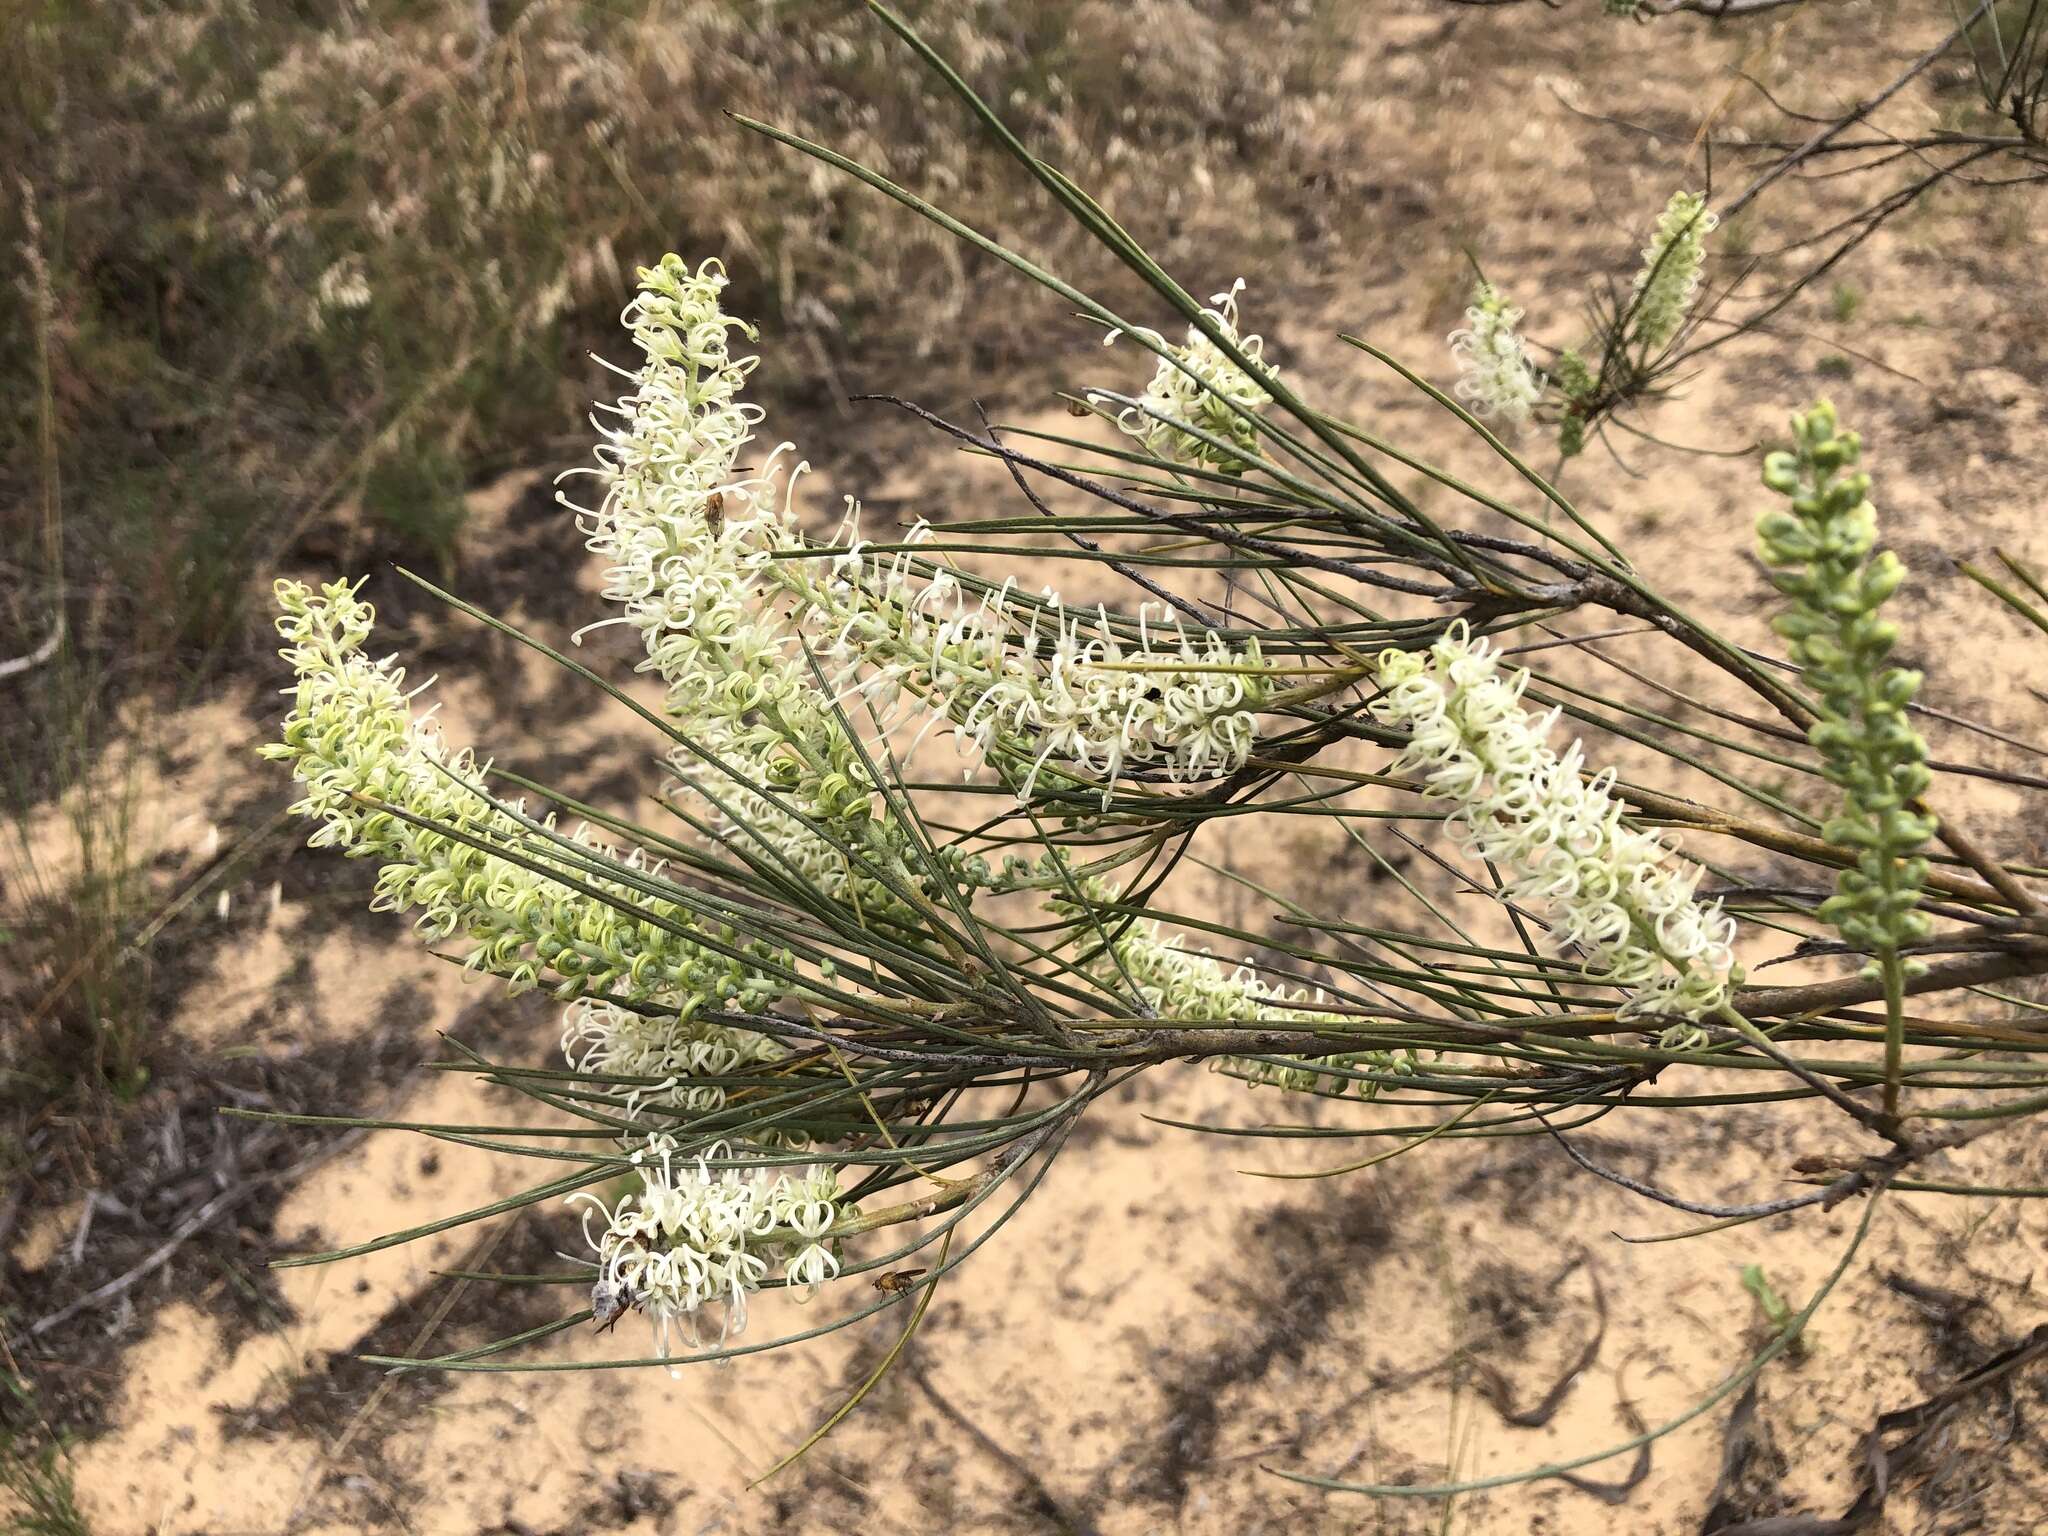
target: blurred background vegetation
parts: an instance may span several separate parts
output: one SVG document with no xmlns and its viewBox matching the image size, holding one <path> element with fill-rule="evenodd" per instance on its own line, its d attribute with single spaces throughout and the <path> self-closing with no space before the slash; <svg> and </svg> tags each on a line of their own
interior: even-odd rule
<svg viewBox="0 0 2048 1536">
<path fill-rule="evenodd" d="M 668 250 L 721 253 L 734 271 L 736 310 L 763 317 L 828 388 L 836 356 L 864 349 L 957 350 L 959 329 L 1000 348 L 1004 328 L 975 325 L 979 275 L 953 244 L 906 229 L 845 180 L 766 148 L 722 119 L 728 109 L 783 121 L 1024 240 L 1058 228 L 1022 229 L 1007 171 L 956 133 L 931 134 L 940 88 L 853 5 L 749 0 L 304 0 L 300 3 L 10 0 L 5 30 L 17 53 L 0 93 L 7 240 L 31 274 L 0 295 L 0 368 L 12 382 L 3 407 L 7 549 L 34 550 L 47 499 L 57 502 L 72 644 L 123 671 L 162 654 L 201 668 L 246 646 L 251 573 L 271 569 L 328 509 L 359 504 L 362 539 L 447 569 L 460 560 L 463 490 L 497 470 L 580 457 L 586 405 L 603 384 L 585 354 L 609 346 L 637 264 Z M 1299 162 L 1328 53 L 1323 0 L 1273 7 L 1204 0 L 1141 4 L 961 2 L 912 8 L 990 98 L 1004 101 L 1090 185 L 1118 187 L 1126 207 L 1169 229 L 1230 179 Z M 52 546 L 39 569 L 9 572 L 0 657 L 30 653 L 48 633 Z M 1171 145 L 1178 174 L 1128 174 Z"/>
</svg>

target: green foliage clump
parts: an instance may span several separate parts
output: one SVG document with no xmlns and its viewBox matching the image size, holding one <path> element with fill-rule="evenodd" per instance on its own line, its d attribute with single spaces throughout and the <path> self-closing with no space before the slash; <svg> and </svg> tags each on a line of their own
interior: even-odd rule
<svg viewBox="0 0 2048 1536">
<path fill-rule="evenodd" d="M 37 1406 L 36 1395 L 28 1380 L 11 1369 L 0 1373 L 0 1536 L 88 1536 L 88 1528 L 77 1504 L 72 1471 L 63 1443 L 52 1435 Z M 38 1421 L 41 1434 L 9 1426 L 9 1419 Z"/>
<path fill-rule="evenodd" d="M 380 524 L 390 529 L 407 545 L 432 555 L 444 572 L 453 568 L 457 541 L 467 515 L 463 464 L 445 449 L 429 447 L 395 454 L 379 461 L 366 475 L 362 493 L 363 509 Z"/>
<path fill-rule="evenodd" d="M 1917 908 L 1928 865 L 1916 852 L 1934 834 L 1935 820 L 1915 805 L 1930 782 L 1925 745 L 1906 713 L 1922 679 L 1918 671 L 1883 665 L 1898 640 L 1898 628 L 1878 611 L 1904 581 L 1905 568 L 1889 549 L 1872 554 L 1877 529 L 1868 475 L 1857 469 L 1862 447 L 1857 433 L 1839 431 L 1835 410 L 1825 401 L 1793 420 L 1794 448 L 1765 457 L 1765 485 L 1790 499 L 1790 509 L 1766 511 L 1757 524 L 1758 549 L 1775 585 L 1794 602 L 1774 623 L 1820 704 L 1809 737 L 1822 759 L 1824 775 L 1844 792 L 1841 810 L 1823 828 L 1828 843 L 1855 851 L 1855 865 L 1840 872 L 1836 893 L 1818 911 L 1856 947 L 1888 952 L 1927 936 L 1929 921 Z"/>
</svg>

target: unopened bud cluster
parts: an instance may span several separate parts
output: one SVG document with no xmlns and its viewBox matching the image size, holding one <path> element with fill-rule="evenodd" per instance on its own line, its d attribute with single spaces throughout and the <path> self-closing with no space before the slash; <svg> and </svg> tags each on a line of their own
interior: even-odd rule
<svg viewBox="0 0 2048 1536">
<path fill-rule="evenodd" d="M 1584 451 L 1588 410 L 1598 390 L 1598 379 L 1582 355 L 1576 349 L 1566 348 L 1559 356 L 1552 370 L 1552 377 L 1562 401 L 1562 413 L 1559 424 L 1558 446 L 1561 456 L 1571 459 Z"/>
<path fill-rule="evenodd" d="M 1877 526 L 1857 433 L 1840 431 L 1833 407 L 1823 401 L 1792 422 L 1794 447 L 1765 457 L 1765 485 L 1789 499 L 1789 507 L 1766 512 L 1757 523 L 1758 548 L 1772 582 L 1794 602 L 1774 623 L 1818 701 L 1818 717 L 1808 734 L 1828 779 L 1843 791 L 1842 809 L 1822 829 L 1827 842 L 1854 852 L 1855 865 L 1840 872 L 1836 893 L 1818 911 L 1859 949 L 1892 950 L 1926 936 L 1930 924 L 1918 904 L 1928 865 L 1917 852 L 1935 832 L 1935 819 L 1914 804 L 1930 783 L 1925 744 L 1906 713 L 1922 678 L 1917 671 L 1885 665 L 1899 632 L 1879 611 L 1904 580 L 1906 570 L 1890 550 L 1873 553 Z"/>
</svg>

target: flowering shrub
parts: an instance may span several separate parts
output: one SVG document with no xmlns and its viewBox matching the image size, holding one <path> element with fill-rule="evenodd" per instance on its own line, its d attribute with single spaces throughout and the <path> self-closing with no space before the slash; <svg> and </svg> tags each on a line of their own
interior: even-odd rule
<svg viewBox="0 0 2048 1536">
<path fill-rule="evenodd" d="M 1514 430 L 1540 410 L 1557 423 L 1559 453 L 1568 460 L 1583 451 L 1588 429 L 1623 405 L 1654 392 L 1656 377 L 1673 367 L 1672 349 L 1687 327 L 1704 281 L 1708 238 L 1719 222 L 1701 195 L 1681 190 L 1673 195 L 1656 222 L 1628 297 L 1618 304 L 1594 303 L 1598 333 L 1581 346 L 1561 349 L 1547 371 L 1533 363 L 1520 330 L 1526 311 L 1511 304 L 1483 277 L 1475 287 L 1464 325 L 1447 339 L 1459 373 L 1453 392 L 1478 416 Z"/>
<path fill-rule="evenodd" d="M 1241 327 L 1236 287 L 1202 305 L 1068 178 L 1038 160 L 956 73 L 951 87 L 1055 202 L 1190 328 L 1178 346 L 870 168 L 766 123 L 747 126 L 857 178 L 1036 280 L 1157 360 L 1145 394 L 1091 384 L 1069 396 L 1095 436 L 941 426 L 1005 467 L 1063 551 L 1142 594 L 1086 613 L 952 556 L 1003 521 L 915 522 L 893 541 L 871 541 L 855 500 L 830 530 L 799 515 L 795 449 L 755 447 L 764 414 L 742 398 L 754 330 L 724 309 L 725 268 L 671 256 L 646 271 L 625 319 L 639 356 L 588 471 L 600 494 L 568 505 L 606 572 L 605 597 L 640 635 L 671 779 L 658 793 L 688 837 L 603 818 L 610 842 L 496 798 L 486 768 L 414 716 L 396 664 L 365 658 L 371 617 L 347 584 L 278 587 L 296 702 L 272 755 L 292 764 L 317 841 L 381 860 L 380 902 L 423 909 L 431 937 L 466 936 L 470 965 L 565 997 L 566 1091 L 535 1094 L 576 1140 L 532 1155 L 573 1166 L 516 1198 L 584 1203 L 589 1254 L 570 1275 L 591 1301 L 561 1325 L 646 1315 L 662 1362 L 726 1358 L 759 1290 L 832 1288 L 852 1322 L 936 1287 L 1033 1190 L 1081 1117 L 1140 1069 L 1195 1059 L 1252 1084 L 1337 1099 L 1397 1096 L 1432 1123 L 1360 1125 L 1412 1149 L 1443 1135 L 1554 1135 L 1577 1164 L 1649 1198 L 1734 1221 L 1883 1196 L 1906 1170 L 2038 1111 L 2045 1079 L 2029 1058 L 1979 1081 L 1956 1074 L 1955 1028 L 2011 1036 L 2011 1020 L 1943 1022 L 1904 999 L 2048 973 L 2048 914 L 2032 867 L 1990 854 L 1926 804 L 1940 786 L 1911 715 L 1916 677 L 1881 665 L 1900 637 L 1876 612 L 1899 579 L 1876 538 L 1856 441 L 1820 406 L 1764 471 L 1792 506 L 1760 522 L 1790 664 L 1725 638 L 1667 599 L 1592 519 L 1457 401 L 1402 372 L 1508 468 L 1497 494 L 1316 408 Z M 1708 1207 L 1600 1168 L 1560 1135 L 1551 1110 L 1616 1113 L 1681 1066 L 1731 1086 L 1654 1100 L 1659 1111 L 1805 1096 L 1827 1103 L 1886 1150 L 1826 1159 L 1809 1193 Z M 1710 215 L 1687 193 L 1667 207 L 1630 298 L 1539 379 L 1510 305 L 1484 285 L 1457 341 L 1467 400 L 1501 417 L 1546 410 L 1581 441 L 1690 326 Z M 1173 871 L 1212 822 L 1327 817 L 1368 853 L 1391 821 L 1484 910 L 1454 914 L 1408 877 L 1399 913 L 1356 911 L 1312 869 L 1285 892 L 1214 865 L 1271 912 L 1258 932 L 1176 905 Z M 1709 669 L 1746 704 L 1659 714 L 1561 675 L 1617 619 L 1674 662 Z M 1822 823 L 1756 765 L 1838 789 L 1843 811 Z M 1705 799 L 1636 782 L 1623 741 L 1641 744 Z M 949 736 L 965 769 L 957 788 L 929 782 L 918 754 Z M 1748 981 L 1766 959 L 1845 971 L 1776 988 Z M 534 1334 L 422 1364 L 463 1369 Z M 1744 1372 L 1793 1342 L 1825 1288 Z M 943 61 L 906 22 L 882 20 L 930 63 Z M 1387 466 L 1445 493 L 1427 506 Z M 1217 569 L 1247 591 L 1203 599 Z M 622 1178 L 633 1188 L 607 1204 L 588 1187 Z M 875 1299 L 841 1282 L 876 1269 Z"/>
<path fill-rule="evenodd" d="M 761 413 L 737 397 L 755 359 L 733 356 L 729 338 L 752 329 L 721 311 L 722 267 L 670 258 L 646 272 L 626 319 L 644 361 L 598 452 L 599 507 L 570 506 L 607 569 L 606 594 L 643 636 L 646 668 L 664 679 L 678 785 L 702 797 L 730 846 L 746 843 L 810 895 L 906 927 L 951 883 L 995 887 L 986 860 L 942 860 L 917 870 L 917 829 L 881 804 L 887 788 L 838 700 L 864 697 L 882 743 L 907 715 L 950 721 L 960 742 L 1028 801 L 1049 763 L 1071 782 L 1100 773 L 1106 798 L 1121 771 L 1159 765 L 1173 781 L 1223 778 L 1242 766 L 1254 740 L 1253 710 L 1272 693 L 1255 643 L 1233 649 L 1212 629 L 1199 642 L 1141 609 L 1124 640 L 1101 609 L 1091 635 L 1050 590 L 1027 603 L 1005 583 L 968 606 L 962 576 L 908 547 L 888 556 L 868 553 L 853 508 L 835 543 L 809 542 L 774 471 L 785 448 L 741 469 Z M 684 890 L 665 898 L 662 862 L 494 801 L 470 752 L 447 752 L 433 719 L 415 719 L 401 667 L 363 655 L 375 618 L 350 585 L 278 583 L 279 629 L 299 682 L 281 742 L 264 748 L 307 788 L 292 812 L 320 823 L 311 843 L 381 860 L 376 907 L 425 910 L 417 925 L 428 938 L 471 940 L 466 963 L 521 988 L 544 985 L 573 1002 L 561 1042 L 570 1067 L 629 1108 L 700 1116 L 728 1105 L 727 1084 L 788 1055 L 771 1036 L 714 1022 L 706 1010 L 751 1014 L 788 999 L 836 1000 L 802 980 L 793 950 L 745 941 Z M 727 1301 L 726 1333 L 744 1328 L 744 1297 L 767 1267 L 754 1224 L 816 1226 L 814 1199 L 793 1218 L 739 1171 L 674 1175 L 674 1138 L 654 1132 L 644 1195 L 612 1211 L 596 1282 L 656 1319 L 665 1349 L 670 1325 L 715 1297 Z M 1110 950 L 1148 1007 L 1312 1022 L 1305 999 L 1154 938 L 1123 939 Z M 814 1240 L 790 1262 L 810 1284 L 838 1270 Z"/>
</svg>

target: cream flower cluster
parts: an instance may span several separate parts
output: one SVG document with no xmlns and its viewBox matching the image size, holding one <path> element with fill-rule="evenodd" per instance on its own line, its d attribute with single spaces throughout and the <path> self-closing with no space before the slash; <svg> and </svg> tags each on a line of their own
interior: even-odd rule
<svg viewBox="0 0 2048 1536">
<path fill-rule="evenodd" d="M 1104 916 L 1103 923 L 1114 936 L 1111 948 L 1105 950 L 1085 908 L 1064 896 L 1046 902 L 1055 915 L 1083 924 L 1076 932 L 1084 946 L 1092 939 L 1098 955 L 1084 968 L 1113 991 L 1133 990 L 1145 1009 L 1159 1018 L 1197 1025 L 1204 1021 L 1256 1022 L 1278 1026 L 1341 1028 L 1358 1023 L 1356 1018 L 1316 1011 L 1323 1000 L 1319 990 L 1277 987 L 1263 979 L 1248 960 L 1230 969 L 1208 951 L 1188 951 L 1178 936 L 1162 935 L 1158 922 Z M 1246 1058 L 1218 1058 L 1214 1065 L 1252 1081 L 1301 1092 L 1318 1088 L 1330 1067 L 1405 1072 L 1413 1069 L 1413 1053 L 1356 1051 L 1280 1064 Z M 1097 877 L 1082 877 L 1075 888 L 1090 909 L 1114 905 L 1118 896 Z M 1334 1076 L 1325 1091 L 1340 1094 L 1355 1083 L 1362 1097 L 1372 1097 L 1377 1085 L 1361 1080 Z"/>
<path fill-rule="evenodd" d="M 640 849 L 624 855 L 579 831 L 575 837 L 597 869 L 574 865 L 469 786 L 485 772 L 466 751 L 449 754 L 432 719 L 415 719 L 401 670 L 389 658 L 373 663 L 361 651 L 373 629 L 374 611 L 345 581 L 315 591 L 283 580 L 276 587 L 284 651 L 298 678 L 280 742 L 262 747 L 263 756 L 288 762 L 306 793 L 290 810 L 321 824 L 308 843 L 380 860 L 375 910 L 423 910 L 416 926 L 433 941 L 459 934 L 473 941 L 467 965 L 506 978 L 515 991 L 543 984 L 565 999 L 592 992 L 667 1004 L 686 1017 L 705 1004 L 757 1009 L 782 996 L 786 987 L 764 970 L 720 953 L 684 933 L 739 949 L 761 965 L 788 966 L 788 958 L 736 943 L 730 929 L 702 927 L 683 908 L 640 892 L 626 876 L 649 867 Z M 592 896 L 467 840 L 500 845 L 600 893 Z M 620 879 L 602 873 L 608 863 L 621 869 Z"/>
<path fill-rule="evenodd" d="M 1472 639 L 1461 620 L 1426 652 L 1386 651 L 1379 657 L 1376 680 L 1384 695 L 1371 706 L 1376 719 L 1410 733 L 1397 767 L 1425 773 L 1426 793 L 1456 801 L 1450 829 L 1463 847 L 1514 872 L 1502 895 L 1546 908 L 1561 940 L 1584 950 L 1592 979 L 1630 989 L 1623 1016 L 1654 1014 L 1696 1019 L 1722 1006 L 1739 977 L 1733 950 L 1735 924 L 1716 903 L 1695 900 L 1701 867 L 1677 861 L 1662 837 L 1624 825 L 1611 768 L 1586 778 L 1582 746 L 1575 741 L 1561 757 L 1546 744 L 1559 712 L 1535 718 L 1519 703 L 1529 681 L 1527 671 L 1503 670 L 1486 641 Z"/>
<path fill-rule="evenodd" d="M 1451 333 L 1448 342 L 1461 373 L 1454 391 L 1480 418 L 1497 417 L 1514 424 L 1526 421 L 1541 395 L 1540 381 L 1528 357 L 1525 343 L 1515 329 L 1525 311 L 1508 303 L 1492 284 L 1482 279 L 1475 287 L 1472 305 L 1465 310 L 1466 327 Z"/>
<path fill-rule="evenodd" d="M 1185 346 L 1172 350 L 1178 363 L 1162 357 L 1139 407 L 1126 407 L 1117 418 L 1119 427 L 1161 457 L 1232 473 L 1244 470 L 1260 456 L 1257 430 L 1246 417 L 1271 403 L 1269 391 L 1198 328 L 1191 326 Z M 1245 285 L 1240 278 L 1227 292 L 1214 295 L 1204 314 L 1232 339 L 1242 354 L 1263 365 L 1261 336 L 1240 334 L 1237 297 Z M 1145 331 L 1144 336 L 1163 349 L 1167 344 L 1157 332 Z M 1104 344 L 1113 343 L 1121 333 L 1112 331 Z M 1198 432 L 1230 446 L 1222 449 Z"/>
<path fill-rule="evenodd" d="M 781 1044 L 757 1032 L 716 1025 L 700 1019 L 646 1014 L 606 1000 L 585 999 L 576 1000 L 565 1013 L 561 1048 L 572 1070 L 605 1077 L 649 1079 L 648 1083 L 610 1085 L 608 1091 L 624 1098 L 630 1111 L 645 1105 L 703 1115 L 723 1107 L 728 1096 L 725 1086 L 702 1079 L 732 1077 L 755 1065 L 775 1062 L 785 1054 Z"/>
<path fill-rule="evenodd" d="M 1642 250 L 1643 264 L 1632 289 L 1633 338 L 1653 353 L 1662 350 L 1676 335 L 1700 288 L 1705 255 L 1705 239 L 1718 224 L 1718 216 L 1708 209 L 1702 195 L 1681 190 L 1672 196 L 1656 225 L 1650 241 Z"/>
<path fill-rule="evenodd" d="M 615 1307 L 632 1306 L 650 1318 L 663 1356 L 668 1354 L 671 1329 L 679 1323 L 692 1348 L 699 1344 L 698 1315 L 708 1305 L 723 1306 L 719 1344 L 745 1330 L 748 1298 L 779 1264 L 787 1286 L 811 1290 L 838 1276 L 840 1265 L 829 1233 L 841 1215 L 836 1170 L 819 1164 L 797 1175 L 771 1174 L 763 1167 L 713 1169 L 710 1164 L 731 1156 L 725 1144 L 713 1144 L 693 1161 L 677 1158 L 675 1139 L 664 1133 L 651 1136 L 632 1156 L 640 1182 L 639 1193 L 623 1195 L 612 1207 L 586 1191 L 568 1197 L 584 1204 L 584 1237 L 596 1253 L 597 1286 Z M 593 1231 L 595 1217 L 603 1217 L 602 1230 Z"/>
<path fill-rule="evenodd" d="M 597 457 L 605 495 L 599 509 L 576 508 L 591 548 L 608 560 L 607 593 L 644 637 L 646 664 L 668 683 L 667 707 L 699 746 L 731 767 L 742 782 L 775 789 L 800 815 L 791 815 L 684 751 L 675 762 L 684 779 L 729 802 L 731 818 L 821 889 L 879 905 L 889 898 L 813 826 L 871 819 L 874 787 L 829 701 L 864 700 L 885 736 L 910 704 L 924 731 L 945 722 L 977 761 L 998 752 L 1025 767 L 1023 793 L 1048 760 L 1113 775 L 1129 765 L 1163 766 L 1175 780 L 1223 776 L 1242 764 L 1254 740 L 1253 711 L 1269 690 L 1256 646 L 1235 649 L 1211 632 L 1198 639 L 1140 613 L 1135 646 L 1098 610 L 1093 626 L 1064 610 L 1050 590 L 1041 602 L 1018 602 L 1008 586 L 974 596 L 954 570 L 905 548 L 886 558 L 865 550 L 855 507 L 832 545 L 807 544 L 771 472 L 780 448 L 762 466 L 738 467 L 760 413 L 737 397 L 754 360 L 732 356 L 730 335 L 752 333 L 719 308 L 725 276 L 714 261 L 691 270 L 673 255 L 642 275 L 642 293 L 625 315 L 644 360 Z M 830 696 L 820 694 L 813 656 L 829 665 Z M 857 836 L 887 841 L 888 831 L 870 821 Z M 930 535 L 921 523 L 904 543 L 913 547 Z"/>
<path fill-rule="evenodd" d="M 803 548 L 796 521 L 774 474 L 786 444 L 750 468 L 739 465 L 761 413 L 738 395 L 757 360 L 732 355 L 731 334 L 753 332 L 719 307 L 726 276 L 714 260 L 692 271 L 674 255 L 641 274 L 641 289 L 624 316 L 644 360 L 633 391 L 611 408 L 620 424 L 604 431 L 596 472 L 606 492 L 598 509 L 575 507 L 589 547 L 607 561 L 605 594 L 642 635 L 648 669 L 667 684 L 666 706 L 699 750 L 677 747 L 670 760 L 679 777 L 727 808 L 720 821 L 784 863 L 786 873 L 836 897 L 885 906 L 888 893 L 851 860 L 845 845 L 859 846 L 871 791 L 857 754 L 822 703 L 788 601 L 796 571 L 776 559 Z"/>
<path fill-rule="evenodd" d="M 829 648 L 839 686 L 860 692 L 888 731 L 906 701 L 953 724 L 956 745 L 975 762 L 999 756 L 1025 769 L 1018 793 L 1027 798 L 1048 760 L 1114 780 L 1127 766 L 1161 767 L 1175 783 L 1224 776 L 1244 764 L 1256 738 L 1254 712 L 1273 691 L 1256 640 L 1235 648 L 1211 631 L 1196 640 L 1159 605 L 1140 605 L 1135 640 L 1116 631 L 1102 608 L 1090 619 L 1066 609 L 1049 588 L 1036 603 L 1017 602 L 1008 583 L 973 600 L 958 576 L 943 567 L 924 573 L 905 550 L 886 563 L 845 561 L 843 575 L 818 596 L 819 609 L 839 624 Z M 930 536 L 921 522 L 904 541 L 913 547 Z M 860 549 L 856 528 L 849 551 Z"/>
</svg>

